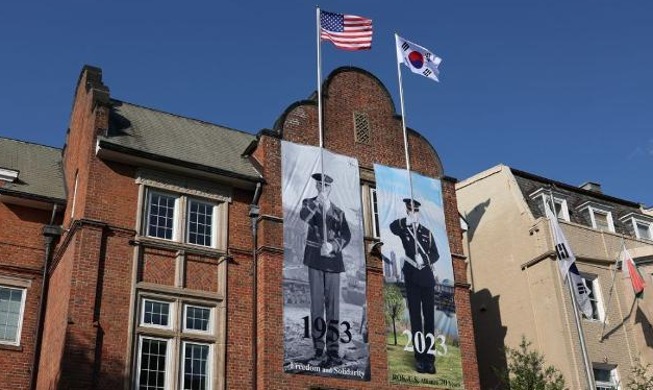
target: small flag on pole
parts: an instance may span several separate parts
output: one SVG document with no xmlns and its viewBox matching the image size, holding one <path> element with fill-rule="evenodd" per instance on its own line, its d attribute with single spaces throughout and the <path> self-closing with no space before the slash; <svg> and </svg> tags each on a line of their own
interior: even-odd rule
<svg viewBox="0 0 653 390">
<path fill-rule="evenodd" d="M 355 15 L 340 14 L 323 11 L 320 11 L 320 39 L 330 41 L 337 47 L 344 50 L 349 50 L 353 51 L 371 49 L 373 28 L 371 19 Z"/>
<path fill-rule="evenodd" d="M 622 270 L 624 278 L 630 278 L 632 287 L 636 297 L 640 297 L 643 293 L 645 285 L 645 282 L 638 270 L 629 252 L 624 246 L 622 253 Z"/>
<path fill-rule="evenodd" d="M 547 217 L 551 223 L 556 255 L 560 272 L 564 281 L 568 277 L 570 277 L 576 299 L 577 305 L 586 318 L 592 318 L 593 314 L 593 310 L 590 298 L 590 290 L 586 284 L 585 280 L 580 274 L 575 263 L 576 259 L 559 225 L 557 218 L 551 210 L 548 202 L 545 202 L 545 209 Z"/>
<path fill-rule="evenodd" d="M 442 59 L 423 47 L 406 40 L 395 34 L 396 41 L 397 57 L 398 62 L 405 65 L 414 73 L 420 74 L 437 82 L 438 82 L 439 71 L 438 67 L 442 61 Z"/>
</svg>

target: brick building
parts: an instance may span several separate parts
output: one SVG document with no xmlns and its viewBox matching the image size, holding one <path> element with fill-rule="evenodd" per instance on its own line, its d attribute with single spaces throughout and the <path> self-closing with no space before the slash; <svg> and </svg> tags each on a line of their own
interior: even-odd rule
<svg viewBox="0 0 653 390">
<path fill-rule="evenodd" d="M 84 67 L 77 85 L 68 133 L 63 151 L 26 144 L 22 148 L 43 149 L 45 166 L 58 168 L 54 174 L 34 166 L 25 167 L 1 160 L 0 215 L 11 217 L 11 228 L 0 234 L 0 293 L 11 291 L 11 304 L 27 297 L 17 341 L 0 344 L 0 366 L 16 365 L 18 374 L 11 385 L 0 384 L 0 388 L 28 388 L 32 372 L 34 388 L 165 389 L 189 388 L 216 389 L 399 388 L 388 384 L 385 346 L 381 260 L 378 254 L 367 253 L 367 292 L 371 370 L 370 383 L 283 373 L 282 305 L 283 215 L 281 208 L 280 140 L 311 145 L 318 145 L 316 96 L 289 105 L 272 128 L 254 135 L 116 100 L 111 96 L 98 68 Z M 358 68 L 338 68 L 324 81 L 324 144 L 327 149 L 359 159 L 362 188 L 374 187 L 373 163 L 405 167 L 401 128 L 390 94 L 376 77 Z M 446 221 L 455 274 L 455 293 L 465 389 L 479 389 L 469 291 L 453 180 L 445 176 L 439 157 L 431 145 L 414 130 L 408 133 L 414 171 L 442 180 Z M 20 170 L 19 179 L 33 170 L 40 171 L 32 183 L 43 182 L 52 193 L 40 194 L 29 187 L 14 195 L 17 184 L 3 178 Z M 372 233 L 373 219 L 369 191 L 362 191 L 366 248 L 377 242 Z M 47 298 L 42 322 L 37 322 L 42 270 L 48 255 Z M 44 237 L 62 233 L 52 251 L 45 250 Z M 16 264 L 14 245 L 26 252 Z M 6 201 L 5 194 L 18 198 L 17 202 Z M 43 346 L 34 354 L 34 343 Z"/>
<path fill-rule="evenodd" d="M 500 165 L 457 183 L 459 206 L 469 225 L 467 236 L 472 288 L 473 315 L 477 333 L 478 356 L 482 388 L 487 389 L 501 388 L 494 369 L 506 368 L 505 346 L 517 348 L 523 335 L 532 343 L 532 347 L 545 355 L 547 364 L 552 364 L 561 370 L 570 389 L 587 389 L 588 385 L 568 287 L 562 280 L 559 273 L 551 230 L 544 211 L 544 203 L 553 197 L 559 223 L 575 256 L 580 275 L 585 279 L 592 307 L 591 315 L 583 316 L 580 321 L 597 390 L 624 388 L 632 367 L 639 359 L 644 364 L 653 362 L 653 299 L 647 292 L 642 300 L 635 297 L 630 281 L 622 277 L 620 268 L 615 267 L 623 247 L 627 248 L 649 286 L 653 269 L 653 212 L 639 204 L 604 194 L 598 184 L 590 183 L 578 187 Z"/>
</svg>

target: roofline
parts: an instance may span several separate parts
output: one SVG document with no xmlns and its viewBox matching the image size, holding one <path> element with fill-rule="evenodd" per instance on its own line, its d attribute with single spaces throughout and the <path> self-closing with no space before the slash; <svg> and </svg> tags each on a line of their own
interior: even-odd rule
<svg viewBox="0 0 653 390">
<path fill-rule="evenodd" d="M 226 170 L 186 161 L 163 156 L 157 154 L 145 152 L 141 150 L 130 148 L 112 143 L 103 139 L 98 139 L 98 148 L 102 149 L 103 148 L 109 150 L 139 157 L 154 161 L 176 165 L 182 167 L 210 173 L 256 183 L 259 182 L 264 183 L 265 181 L 259 172 L 259 177 L 240 174 Z"/>
<path fill-rule="evenodd" d="M 223 129 L 240 133 L 248 135 L 254 137 L 255 135 L 250 132 L 242 130 L 237 129 L 223 125 L 210 122 L 200 119 L 184 116 L 173 113 L 159 109 L 146 106 L 118 99 L 112 97 L 110 100 L 111 104 L 118 103 L 128 104 L 137 107 L 148 110 L 178 118 L 185 119 L 197 122 L 208 125 L 213 126 L 219 127 Z"/>
<path fill-rule="evenodd" d="M 13 190 L 4 188 L 0 188 L 0 195 L 4 195 L 32 200 L 43 202 L 56 204 L 61 205 L 66 205 L 66 199 L 51 197 Z"/>
<path fill-rule="evenodd" d="M 6 140 L 21 143 L 52 149 L 61 152 L 63 149 L 60 147 L 42 144 L 30 141 L 16 139 L 8 137 L 0 136 L 0 140 Z"/>
<path fill-rule="evenodd" d="M 514 175 L 523 177 L 529 179 L 547 183 L 555 187 L 561 188 L 569 191 L 615 203 L 620 203 L 620 204 L 639 209 L 641 204 L 627 200 L 588 190 L 541 176 L 524 171 L 509 167 L 508 167 L 513 174 Z"/>
</svg>

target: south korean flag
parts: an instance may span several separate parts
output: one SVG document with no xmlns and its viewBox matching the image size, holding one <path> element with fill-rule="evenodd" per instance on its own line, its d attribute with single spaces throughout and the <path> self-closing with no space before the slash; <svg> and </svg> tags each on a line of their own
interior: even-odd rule
<svg viewBox="0 0 653 390">
<path fill-rule="evenodd" d="M 422 47 L 404 39 L 395 34 L 396 41 L 397 55 L 398 63 L 402 63 L 405 65 L 414 73 L 420 74 L 437 82 L 439 81 L 438 77 L 439 73 L 438 67 L 442 61 L 442 59 L 423 47 Z"/>
</svg>

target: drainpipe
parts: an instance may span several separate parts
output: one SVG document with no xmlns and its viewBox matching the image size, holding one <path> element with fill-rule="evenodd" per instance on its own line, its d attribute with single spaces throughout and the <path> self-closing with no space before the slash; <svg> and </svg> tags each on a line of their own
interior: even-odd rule
<svg viewBox="0 0 653 390">
<path fill-rule="evenodd" d="M 62 234 L 62 230 L 60 226 L 54 225 L 54 221 L 58 206 L 54 203 L 50 224 L 43 227 L 42 232 L 45 244 L 44 248 L 45 250 L 44 263 L 42 277 L 41 295 L 38 308 L 37 317 L 37 325 L 34 349 L 31 371 L 30 384 L 30 389 L 36 389 L 36 383 L 41 354 L 41 348 L 44 324 L 44 318 L 47 301 L 49 282 L 47 274 L 52 254 L 53 245 Z"/>
<path fill-rule="evenodd" d="M 249 215 L 251 221 L 252 235 L 252 273 L 254 285 L 253 289 L 253 300 L 252 304 L 253 308 L 252 315 L 252 337 L 253 381 L 253 389 L 257 390 L 257 364 L 258 358 L 257 341 L 258 323 L 257 319 L 258 309 L 258 300 L 257 296 L 258 282 L 257 259 L 257 228 L 258 218 L 260 214 L 260 209 L 258 204 L 261 192 L 261 183 L 259 182 L 256 187 L 254 197 L 251 204 L 250 203 Z"/>
</svg>

